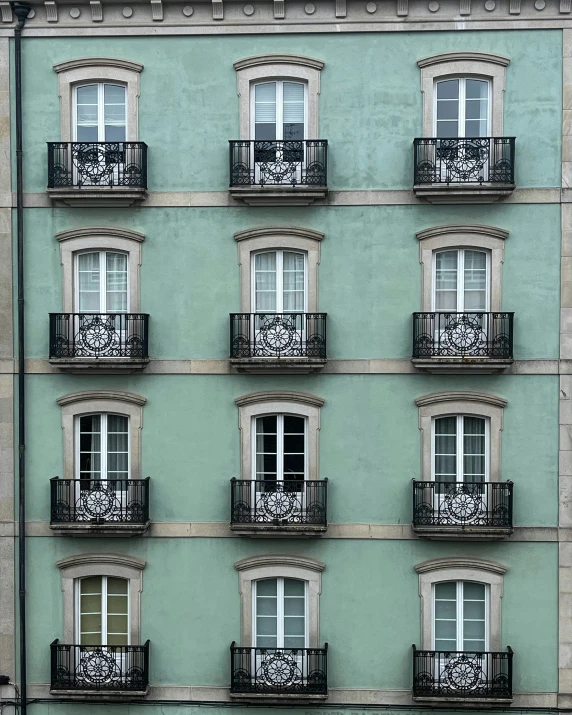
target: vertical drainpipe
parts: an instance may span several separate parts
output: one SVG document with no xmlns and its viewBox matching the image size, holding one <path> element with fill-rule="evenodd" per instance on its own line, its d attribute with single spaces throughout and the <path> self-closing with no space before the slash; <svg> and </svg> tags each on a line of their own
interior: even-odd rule
<svg viewBox="0 0 572 715">
<path fill-rule="evenodd" d="M 26 715 L 27 709 L 26 610 L 26 585 L 25 498 L 25 355 L 24 351 L 25 343 L 24 329 L 25 325 L 24 291 L 23 174 L 22 111 L 21 40 L 21 34 L 30 9 L 28 5 L 16 2 L 12 6 L 17 19 L 17 24 L 14 31 L 15 43 L 16 124 L 16 157 L 17 217 L 17 304 L 18 326 L 18 437 L 19 517 L 18 521 L 19 569 L 19 636 L 20 688 L 20 715 Z"/>
</svg>

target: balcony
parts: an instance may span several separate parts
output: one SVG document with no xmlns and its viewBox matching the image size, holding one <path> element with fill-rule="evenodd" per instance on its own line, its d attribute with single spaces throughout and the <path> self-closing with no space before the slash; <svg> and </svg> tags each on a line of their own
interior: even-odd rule
<svg viewBox="0 0 572 715">
<path fill-rule="evenodd" d="M 108 480 L 95 480 L 61 479 L 57 477 L 50 480 L 51 508 L 50 528 L 61 534 L 76 536 L 131 536 L 144 533 L 149 525 L 149 497 L 150 479 Z"/>
<path fill-rule="evenodd" d="M 147 193 L 147 144 L 140 142 L 49 142 L 48 147 L 48 195 L 59 204 L 81 207 L 90 206 L 127 206 L 144 199 Z"/>
<path fill-rule="evenodd" d="M 123 697 L 145 696 L 148 691 L 149 657 L 149 640 L 143 645 L 118 646 L 112 645 L 63 645 L 56 639 L 51 644 L 51 682 L 50 693 L 55 695 L 82 696 L 97 694 L 101 696 L 106 695 L 111 699 L 115 697 Z"/>
<path fill-rule="evenodd" d="M 512 702 L 512 667 L 513 651 L 509 646 L 505 652 L 431 651 L 420 651 L 413 644 L 413 700 L 424 701 L 446 704 L 446 703 L 505 704 Z"/>
<path fill-rule="evenodd" d="M 148 352 L 148 314 L 110 313 L 50 313 L 49 362 L 67 372 L 86 373 L 102 373 L 131 372 L 144 369 L 149 361 Z"/>
<path fill-rule="evenodd" d="M 252 206 L 279 206 L 287 205 L 304 206 L 327 196 L 327 140 L 281 140 L 261 141 L 241 140 L 230 142 L 230 195 Z"/>
<path fill-rule="evenodd" d="M 259 700 L 295 700 L 310 701 L 326 699 L 328 694 L 327 683 L 327 659 L 328 643 L 322 648 L 261 648 L 236 646 L 234 641 L 231 645 L 231 683 L 230 694 L 232 698 L 254 701 Z"/>
<path fill-rule="evenodd" d="M 243 480 L 231 479 L 231 530 L 248 535 L 281 536 L 308 536 L 317 535 L 327 530 L 327 480 L 297 480 L 271 481 Z"/>
<path fill-rule="evenodd" d="M 514 179 L 514 161 L 515 137 L 499 138 L 482 138 L 418 138 L 414 140 L 414 191 L 417 196 L 435 204 L 450 203 L 492 203 L 511 194 L 515 188 Z"/>
<path fill-rule="evenodd" d="M 413 480 L 413 530 L 420 535 L 433 539 L 443 539 L 472 538 L 478 540 L 503 538 L 513 533 L 513 482 L 505 482 L 423 482 Z"/>
<path fill-rule="evenodd" d="M 482 374 L 501 372 L 513 363 L 513 326 L 514 312 L 425 312 L 413 314 L 413 356 L 412 361 L 417 368 L 432 373 L 462 374 L 469 372 L 476 372 Z"/>
<path fill-rule="evenodd" d="M 326 313 L 237 313 L 230 315 L 230 356 L 231 364 L 242 372 L 263 374 L 286 373 L 310 373 L 322 369 L 327 362 L 326 351 Z"/>
</svg>

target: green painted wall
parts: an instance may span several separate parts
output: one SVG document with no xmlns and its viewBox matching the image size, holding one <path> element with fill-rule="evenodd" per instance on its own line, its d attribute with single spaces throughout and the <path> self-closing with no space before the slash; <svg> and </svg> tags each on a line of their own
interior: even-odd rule
<svg viewBox="0 0 572 715">
<path fill-rule="evenodd" d="M 320 602 L 320 642 L 329 642 L 329 686 L 333 688 L 372 688 L 407 689 L 411 687 L 411 643 L 420 644 L 420 606 L 417 575 L 413 566 L 429 558 L 452 555 L 451 543 L 433 543 L 430 548 L 422 541 L 366 541 L 350 540 L 293 542 L 240 539 L 115 539 L 112 550 L 146 559 L 141 600 L 142 614 L 142 639 L 151 639 L 150 680 L 153 684 L 229 685 L 229 647 L 232 640 L 240 641 L 240 603 L 237 573 L 233 566 L 235 560 L 261 553 L 301 553 L 325 561 Z M 454 554 L 493 559 L 507 565 L 503 602 L 502 646 L 510 645 L 515 651 L 514 688 L 516 692 L 552 692 L 557 690 L 557 545 L 537 543 L 456 544 L 453 549 Z M 29 539 L 28 626 L 35 645 L 29 656 L 29 677 L 31 682 L 49 682 L 49 642 L 62 635 L 62 610 L 59 571 L 53 566 L 56 560 L 78 552 L 99 552 L 102 547 L 100 540 L 33 538 Z M 532 576 L 543 588 L 530 589 Z"/>
<path fill-rule="evenodd" d="M 560 186 L 562 35 L 560 29 L 505 32 L 464 32 L 461 46 L 458 34 L 449 32 L 317 35 L 293 35 L 145 38 L 27 38 L 24 59 L 24 105 L 27 191 L 43 191 L 46 184 L 46 142 L 60 140 L 58 84 L 52 64 L 85 55 L 119 57 L 144 63 L 141 83 L 139 135 L 149 146 L 149 182 L 153 191 L 226 190 L 228 183 L 228 139 L 238 139 L 238 103 L 233 62 L 247 56 L 270 53 L 298 53 L 323 59 L 319 136 L 329 141 L 329 184 L 332 189 L 411 188 L 412 140 L 422 134 L 420 73 L 415 61 L 425 56 L 464 49 L 501 54 L 512 59 L 507 71 L 504 135 L 517 137 L 516 182 L 521 187 Z"/>
<path fill-rule="evenodd" d="M 473 223 L 497 226 L 508 230 L 503 271 L 503 309 L 515 311 L 515 358 L 557 358 L 559 336 L 560 216 L 559 205 L 425 206 L 397 206 L 266 209 L 161 208 L 99 209 L 30 209 L 26 211 L 27 355 L 37 357 L 48 357 L 48 313 L 62 310 L 60 247 L 54 236 L 58 231 L 81 226 L 124 226 L 145 233 L 141 274 L 142 311 L 150 313 L 150 353 L 152 358 L 192 358 L 225 359 L 228 355 L 229 313 L 240 311 L 237 249 L 233 233 L 254 226 L 304 225 L 324 232 L 319 273 L 319 309 L 328 313 L 328 357 L 333 358 L 406 358 L 411 356 L 411 313 L 421 309 L 421 270 L 416 232 L 432 226 L 456 223 Z M 168 305 L 164 302 L 167 285 L 172 288 Z"/>
<path fill-rule="evenodd" d="M 58 397 L 77 390 L 114 388 L 142 394 L 147 398 L 142 437 L 142 474 L 152 478 L 152 519 L 158 521 L 229 521 L 229 478 L 240 476 L 240 450 L 236 396 L 267 389 L 287 389 L 311 392 L 327 399 L 321 415 L 320 448 L 320 476 L 329 478 L 329 517 L 332 522 L 365 523 L 411 523 L 411 478 L 420 479 L 420 435 L 415 397 L 441 390 L 478 390 L 506 397 L 502 451 L 503 478 L 515 481 L 515 524 L 531 526 L 557 526 L 558 377 L 543 376 L 446 377 L 395 375 L 341 375 L 305 377 L 191 376 L 74 377 L 41 375 L 28 377 L 28 433 L 31 437 L 27 451 L 28 497 L 29 519 L 49 520 L 49 478 L 63 473 L 61 409 L 55 402 Z"/>
</svg>

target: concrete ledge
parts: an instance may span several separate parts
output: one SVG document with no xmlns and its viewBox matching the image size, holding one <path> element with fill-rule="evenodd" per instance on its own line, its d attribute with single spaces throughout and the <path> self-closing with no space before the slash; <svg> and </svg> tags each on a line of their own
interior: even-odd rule
<svg viewBox="0 0 572 715">
<path fill-rule="evenodd" d="M 75 358 L 53 358 L 49 360 L 50 365 L 56 367 L 63 372 L 75 374 L 116 374 L 118 373 L 127 374 L 145 369 L 149 363 L 149 359 L 138 359 L 126 357 L 106 358 L 107 357 L 98 358 L 79 357 Z"/>
<path fill-rule="evenodd" d="M 311 204 L 318 200 L 322 200 L 326 198 L 328 191 L 326 187 L 299 186 L 289 186 L 285 185 L 284 187 L 278 186 L 252 186 L 230 187 L 229 192 L 230 196 L 236 200 L 241 200 L 246 204 L 250 206 L 306 206 Z"/>
<path fill-rule="evenodd" d="M 93 187 L 78 189 L 69 188 L 47 189 L 47 194 L 51 201 L 57 206 L 84 207 L 125 207 L 143 201 L 147 195 L 147 190 L 128 187 Z"/>
<path fill-rule="evenodd" d="M 433 540 L 489 541 L 496 540 L 501 540 L 512 534 L 514 530 L 511 528 L 483 527 L 475 526 L 450 526 L 413 526 L 413 531 L 420 536 Z"/>
<path fill-rule="evenodd" d="M 303 357 L 297 358 L 286 357 L 282 358 L 234 358 L 230 360 L 231 365 L 239 372 L 250 374 L 308 374 L 322 370 L 325 366 L 327 361 L 322 359 L 305 358 Z"/>
<path fill-rule="evenodd" d="M 433 374 L 493 374 L 505 371 L 514 362 L 512 359 L 506 360 L 501 360 L 489 358 L 435 357 L 431 358 L 413 358 L 411 362 L 419 370 Z"/>
<path fill-rule="evenodd" d="M 146 532 L 151 522 L 147 522 L 140 524 L 105 522 L 99 524 L 90 522 L 82 522 L 50 523 L 50 529 L 54 532 L 65 536 L 88 537 L 129 537 L 141 535 Z"/>
<path fill-rule="evenodd" d="M 421 198 L 432 204 L 484 204 L 493 203 L 512 194 L 515 189 L 514 185 L 473 184 L 428 184 L 413 186 L 416 197 Z"/>
</svg>

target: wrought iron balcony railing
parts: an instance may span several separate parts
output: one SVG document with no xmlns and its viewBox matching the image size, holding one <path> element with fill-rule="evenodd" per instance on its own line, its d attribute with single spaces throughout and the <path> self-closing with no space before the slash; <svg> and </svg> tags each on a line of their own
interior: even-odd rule
<svg viewBox="0 0 572 715">
<path fill-rule="evenodd" d="M 305 358 L 326 359 L 326 313 L 236 313 L 230 315 L 230 355 L 232 359 L 261 357 L 266 358 Z"/>
<path fill-rule="evenodd" d="M 327 526 L 327 480 L 292 480 L 276 481 L 231 479 L 231 524 L 304 525 Z"/>
<path fill-rule="evenodd" d="M 310 186 L 327 187 L 327 140 L 241 140 L 239 141 L 230 141 L 230 186 Z"/>
<path fill-rule="evenodd" d="M 438 357 L 456 357 L 489 358 L 508 360 L 513 359 L 513 326 L 514 312 L 423 312 L 413 314 L 413 358 Z"/>
<path fill-rule="evenodd" d="M 140 142 L 48 142 L 48 189 L 64 188 L 127 187 L 143 190 L 147 188 L 147 144 Z"/>
<path fill-rule="evenodd" d="M 475 184 L 492 183 L 514 185 L 514 159 L 515 137 L 486 137 L 484 138 L 415 138 L 414 143 L 414 185 L 433 184 L 448 184 L 471 183 Z"/>
<path fill-rule="evenodd" d="M 149 640 L 142 645 L 117 646 L 113 645 L 75 645 L 61 644 L 57 639 L 51 643 L 51 690 L 108 691 L 144 691 L 148 688 L 149 666 Z"/>
<path fill-rule="evenodd" d="M 50 359 L 73 358 L 130 358 L 144 360 L 148 358 L 148 314 L 114 313 L 50 313 Z"/>
<path fill-rule="evenodd" d="M 231 645 L 231 693 L 255 693 L 273 695 L 288 694 L 311 695 L 327 695 L 327 659 L 328 643 L 322 648 L 261 648 L 236 646 L 234 641 Z"/>
<path fill-rule="evenodd" d="M 112 523 L 117 524 L 144 524 L 149 521 L 149 496 L 150 478 L 102 480 L 61 479 L 57 477 L 50 480 L 51 504 L 51 524 L 57 524 L 94 522 L 98 524 Z"/>
<path fill-rule="evenodd" d="M 431 651 L 418 650 L 413 644 L 413 698 L 463 698 L 484 700 L 489 699 L 512 700 L 512 670 L 513 650 L 508 646 L 506 652 Z"/>
<path fill-rule="evenodd" d="M 413 480 L 413 526 L 418 527 L 444 526 L 451 527 L 492 527 L 502 529 L 513 529 L 513 482 L 451 482 L 417 481 Z"/>
</svg>

